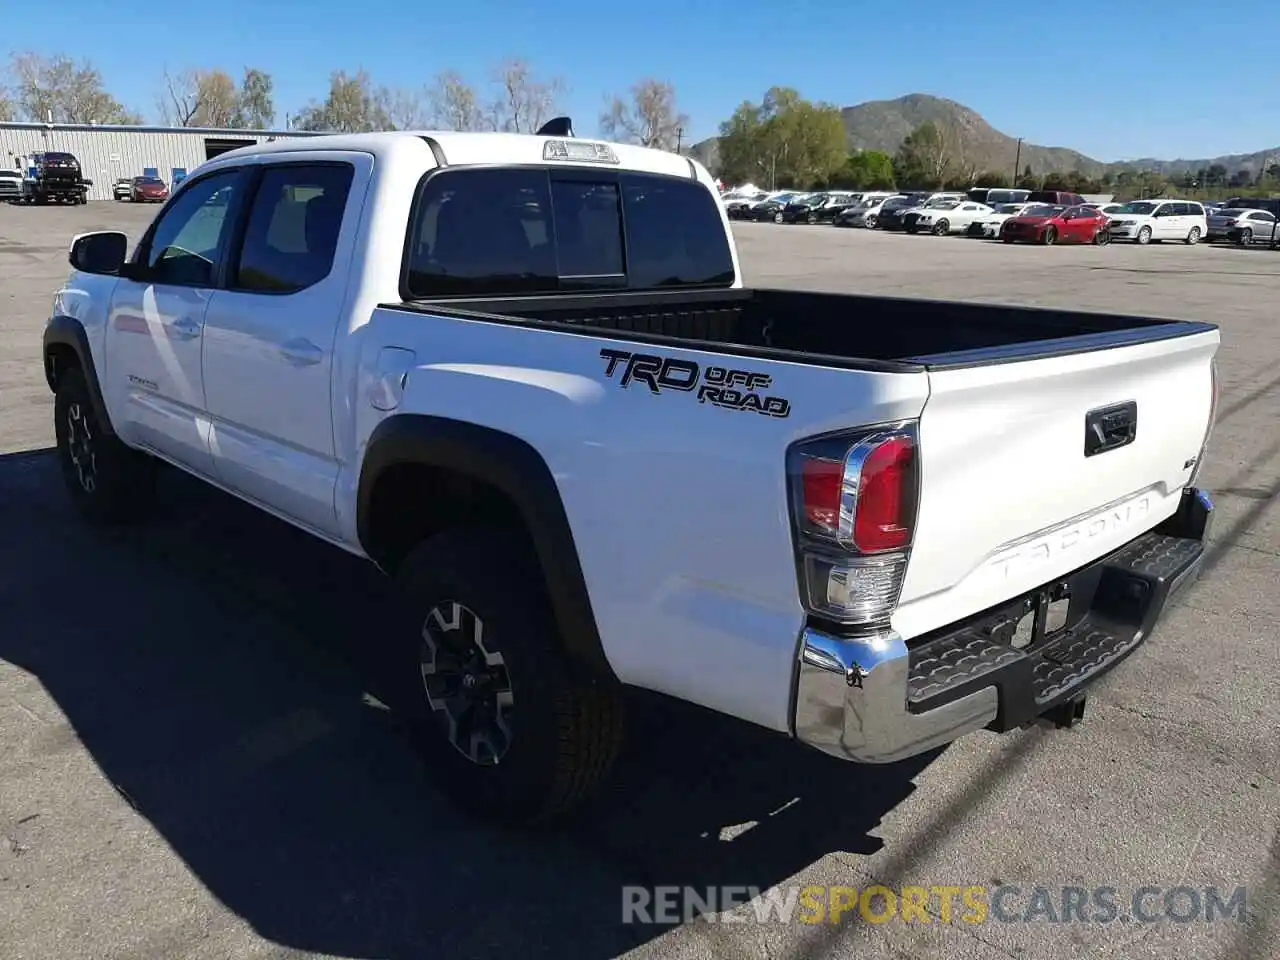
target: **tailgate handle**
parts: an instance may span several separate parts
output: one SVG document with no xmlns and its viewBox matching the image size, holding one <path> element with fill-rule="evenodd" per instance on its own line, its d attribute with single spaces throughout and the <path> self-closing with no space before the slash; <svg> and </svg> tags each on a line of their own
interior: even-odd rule
<svg viewBox="0 0 1280 960">
<path fill-rule="evenodd" d="M 1087 458 L 1133 443 L 1136 437 L 1137 419 L 1137 405 L 1134 400 L 1089 411 L 1085 416 L 1085 438 L 1084 453 Z"/>
</svg>

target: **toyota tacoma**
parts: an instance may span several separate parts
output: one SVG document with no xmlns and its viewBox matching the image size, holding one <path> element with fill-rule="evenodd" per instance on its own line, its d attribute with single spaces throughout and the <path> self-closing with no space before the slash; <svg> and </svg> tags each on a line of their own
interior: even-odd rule
<svg viewBox="0 0 1280 960">
<path fill-rule="evenodd" d="M 510 821 L 532 821 L 570 810 L 604 780 L 620 744 L 624 686 L 646 687 L 748 721 L 843 759 L 882 764 L 934 749 L 968 732 L 1077 720 L 1088 685 L 1141 647 L 1170 598 L 1199 571 L 1213 504 L 1195 484 L 1213 421 L 1218 328 L 1202 322 L 744 286 L 732 232 L 707 169 L 676 153 L 579 139 L 559 120 L 535 135 L 387 132 L 259 144 L 220 155 L 184 181 L 134 246 L 117 231 L 78 235 L 42 341 L 58 451 L 71 499 L 89 521 L 117 523 L 141 516 L 150 501 L 161 460 L 375 565 L 399 582 L 406 625 L 376 639 L 403 656 L 404 700 L 397 703 L 446 791 L 470 809 Z"/>
</svg>

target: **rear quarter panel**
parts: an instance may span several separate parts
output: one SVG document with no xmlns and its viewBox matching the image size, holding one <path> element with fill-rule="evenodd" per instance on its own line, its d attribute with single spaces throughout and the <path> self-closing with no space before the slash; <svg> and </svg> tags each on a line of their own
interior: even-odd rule
<svg viewBox="0 0 1280 960">
<path fill-rule="evenodd" d="M 539 328 L 378 309 L 366 329 L 360 369 L 371 372 L 382 344 L 414 349 L 418 362 L 407 378 L 399 410 L 460 419 L 509 433 L 531 444 L 544 457 L 559 488 L 577 547 L 606 655 L 621 680 L 679 697 L 778 730 L 787 730 L 793 665 L 802 622 L 787 501 L 785 450 L 796 439 L 831 430 L 917 416 L 926 398 L 927 374 L 863 372 L 640 344 L 626 340 L 548 331 Z M 601 349 L 640 352 L 764 374 L 771 379 L 758 393 L 788 400 L 789 416 L 775 417 L 699 403 L 695 392 L 653 391 L 638 380 L 622 387 L 622 364 L 608 377 Z M 363 444 L 383 415 L 364 402 L 358 404 L 357 429 Z M 375 388 L 367 378 L 360 391 Z"/>
</svg>

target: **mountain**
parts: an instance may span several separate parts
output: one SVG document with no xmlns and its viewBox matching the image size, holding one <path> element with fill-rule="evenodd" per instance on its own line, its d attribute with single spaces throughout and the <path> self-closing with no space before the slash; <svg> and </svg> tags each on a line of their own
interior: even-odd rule
<svg viewBox="0 0 1280 960">
<path fill-rule="evenodd" d="M 1137 170 L 1149 170 L 1168 176 L 1198 171 L 1216 165 L 1223 166 L 1230 174 L 1240 170 L 1246 170 L 1255 175 L 1265 168 L 1280 164 L 1280 145 L 1269 149 L 1246 154 L 1234 154 L 1202 159 L 1183 159 L 1165 160 L 1149 158 L 1114 163 L 1109 165 L 1114 170 L 1130 169 Z"/>
<path fill-rule="evenodd" d="M 1019 172 L 1029 164 L 1036 173 L 1080 171 L 1090 177 L 1100 176 L 1106 164 L 1067 148 L 1039 146 L 1023 142 L 1019 156 L 1017 139 L 994 129 L 976 111 L 950 100 L 925 94 L 911 94 L 894 100 L 869 102 L 840 110 L 850 149 L 872 149 L 894 154 L 906 136 L 923 123 L 932 122 L 955 139 L 956 145 L 953 149 L 963 158 L 962 162 L 973 165 L 978 171 L 1013 172 L 1015 160 L 1019 163 Z"/>
<path fill-rule="evenodd" d="M 1017 139 L 993 128 L 979 113 L 957 102 L 926 94 L 915 93 L 892 100 L 872 101 L 840 109 L 848 147 L 896 153 L 904 138 L 922 123 L 933 122 L 952 136 L 964 161 L 980 171 L 1013 173 L 1016 158 L 1020 169 L 1030 165 L 1036 174 L 1077 170 L 1094 179 L 1109 170 L 1151 170 L 1168 175 L 1193 171 L 1219 164 L 1232 173 L 1241 168 L 1256 172 L 1264 165 L 1280 163 L 1280 147 L 1255 153 L 1194 160 L 1166 160 L 1148 159 L 1108 164 L 1065 147 L 1049 147 L 1023 142 L 1019 158 Z M 687 152 L 712 169 L 716 168 L 718 137 L 694 144 Z"/>
</svg>

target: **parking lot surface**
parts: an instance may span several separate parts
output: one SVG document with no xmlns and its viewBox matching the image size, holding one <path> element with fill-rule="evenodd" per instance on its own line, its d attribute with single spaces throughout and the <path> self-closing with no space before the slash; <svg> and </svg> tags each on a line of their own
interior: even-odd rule
<svg viewBox="0 0 1280 960">
<path fill-rule="evenodd" d="M 50 452 L 52 402 L 38 361 L 41 329 L 74 233 L 107 227 L 139 235 L 155 209 L 98 202 L 78 208 L 0 208 L 0 756 L 0 955 L 7 960 L 335 957 L 683 957 L 1125 958 L 1271 960 L 1280 955 L 1280 749 L 1280 594 L 1274 589 L 1280 553 L 1280 254 L 1176 245 L 1044 248 L 800 226 L 736 226 L 747 283 L 1162 315 L 1219 322 L 1221 401 L 1204 481 L 1219 510 L 1208 568 L 1143 648 L 1094 690 L 1085 724 L 1073 730 L 971 735 L 942 752 L 888 768 L 849 766 L 802 750 L 785 739 L 693 708 L 638 694 L 619 774 L 601 807 L 560 833 L 516 834 L 476 826 L 436 795 L 376 695 L 376 642 L 366 619 L 386 589 L 369 567 L 170 471 L 158 518 L 144 529 L 107 536 L 87 531 L 71 517 Z M 1004 911 L 1013 922 L 869 922 L 851 910 L 840 923 L 622 923 L 623 886 L 864 886 L 1018 886 Z M 1144 886 L 1246 889 L 1246 909 L 1218 922 L 1126 922 L 1128 896 Z M 1115 887 L 1125 916 L 1107 924 L 1061 916 L 1061 887 Z M 1036 886 L 1055 894 L 1055 918 L 1024 915 Z"/>
</svg>

